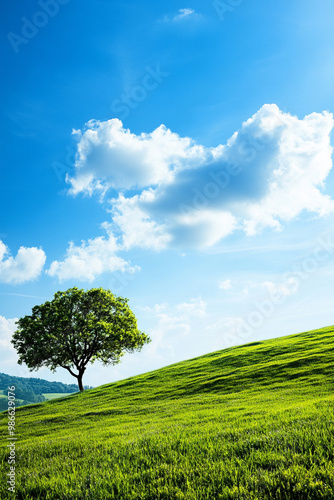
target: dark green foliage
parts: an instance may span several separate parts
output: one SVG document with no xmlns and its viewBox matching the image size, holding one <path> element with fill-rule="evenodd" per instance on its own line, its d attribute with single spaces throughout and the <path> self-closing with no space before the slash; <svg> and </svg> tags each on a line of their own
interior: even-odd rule
<svg viewBox="0 0 334 500">
<path fill-rule="evenodd" d="M 26 400 L 30 402 L 40 402 L 45 401 L 45 399 L 43 395 L 35 395 L 33 391 L 29 388 L 24 387 L 19 384 L 15 388 L 15 397 L 18 399 Z"/>
<path fill-rule="evenodd" d="M 3 411 L 7 410 L 8 408 L 8 403 L 7 398 L 3 397 L 5 398 L 0 398 L 0 412 Z"/>
<path fill-rule="evenodd" d="M 332 500 L 334 496 L 334 327 L 228 349 L 186 361 L 149 373 L 56 400 L 20 409 L 16 413 L 18 433 L 17 450 L 17 498 L 27 500 L 89 500 L 272 500 Z M 7 414 L 0 414 L 1 435 L 6 435 Z M 8 450 L 4 442 L 1 451 L 4 471 L 7 466 Z M 10 498 L 4 480 L 0 485 L 0 499 Z"/>
<path fill-rule="evenodd" d="M 77 385 L 73 384 L 64 384 L 60 382 L 49 382 L 45 380 L 37 378 L 29 378 L 13 376 L 1 373 L 0 374 L 0 389 L 3 393 L 3 395 L 0 399 L 0 411 L 7 410 L 8 406 L 7 398 L 8 388 L 14 386 L 15 390 L 16 406 L 21 406 L 34 403 L 42 402 L 46 400 L 45 396 L 42 394 L 54 394 L 57 390 L 58 398 L 62 393 L 66 394 L 79 391 Z M 85 386 L 85 389 L 90 389 L 93 387 Z"/>
<path fill-rule="evenodd" d="M 13 386 L 14 384 L 15 390 L 15 399 L 21 401 L 21 405 L 23 400 L 27 401 L 29 402 L 24 404 L 27 404 L 41 402 L 45 401 L 45 397 L 41 394 L 35 394 L 33 390 L 27 384 L 17 381 L 16 384 L 11 383 L 6 385 L 2 384 L 1 391 L 3 392 L 3 396 L 7 399 L 8 387 Z M 6 376 L 1 380 L 6 380 L 10 381 L 11 377 Z M 1 409 L 0 411 L 4 410 L 3 405 L 0 405 Z M 21 380 L 25 380 L 22 377 Z"/>
<path fill-rule="evenodd" d="M 41 394 L 56 393 L 68 393 L 77 392 L 78 388 L 77 384 L 67 384 L 60 382 L 51 382 L 43 379 L 30 377 L 19 377 L 6 374 L 0 372 L 0 390 L 7 390 L 7 388 L 14 385 L 16 388 L 19 384 L 28 388 L 33 391 L 35 395 Z M 85 389 L 89 389 L 93 387 L 90 386 L 85 386 Z"/>
<path fill-rule="evenodd" d="M 60 367 L 67 369 L 78 381 L 79 390 L 83 390 L 82 379 L 88 363 L 99 359 L 104 365 L 113 365 L 119 363 L 122 356 L 127 352 L 133 352 L 140 349 L 150 340 L 148 336 L 138 330 L 136 318 L 127 303 L 128 299 L 117 297 L 107 290 L 101 288 L 85 291 L 74 287 L 64 292 L 57 292 L 51 302 L 47 302 L 32 309 L 32 314 L 19 319 L 17 323 L 18 327 L 13 336 L 12 342 L 19 355 L 19 364 L 25 363 L 33 371 L 45 366 L 54 371 Z"/>
</svg>

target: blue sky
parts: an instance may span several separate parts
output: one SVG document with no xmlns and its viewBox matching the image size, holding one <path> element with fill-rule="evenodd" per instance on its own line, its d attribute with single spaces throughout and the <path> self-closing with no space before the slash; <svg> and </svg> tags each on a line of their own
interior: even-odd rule
<svg viewBox="0 0 334 500">
<path fill-rule="evenodd" d="M 272 3 L 261 0 L 172 2 L 59 0 L 32 2 L 15 1 L 2 7 L 2 94 L 1 147 L 0 308 L 0 343 L 2 347 L 2 372 L 28 376 L 29 371 L 16 365 L 16 356 L 9 343 L 17 318 L 29 313 L 34 305 L 50 299 L 56 291 L 75 286 L 86 288 L 102 286 L 129 298 L 142 330 L 147 331 L 154 341 L 140 353 L 126 357 L 120 366 L 105 368 L 97 366 L 87 368 L 86 383 L 97 385 L 225 347 L 333 324 L 333 243 L 334 180 L 332 168 L 334 93 L 334 36 L 332 28 L 334 5 L 326 0 L 319 7 L 310 1 Z M 54 375 L 44 369 L 35 376 L 72 382 L 71 377 L 60 370 Z"/>
</svg>

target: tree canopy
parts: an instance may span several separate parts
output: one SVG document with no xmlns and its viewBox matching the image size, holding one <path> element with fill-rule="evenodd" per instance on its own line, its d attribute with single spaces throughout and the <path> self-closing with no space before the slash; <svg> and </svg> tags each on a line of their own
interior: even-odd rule
<svg viewBox="0 0 334 500">
<path fill-rule="evenodd" d="M 75 287 L 63 292 L 58 292 L 54 295 L 54 299 L 38 306 L 33 307 L 32 314 L 17 320 L 17 329 L 13 335 L 12 342 L 19 355 L 19 364 L 25 363 L 31 371 L 47 366 L 53 372 L 60 367 L 68 370 L 70 374 L 77 378 L 79 389 L 83 390 L 82 378 L 88 364 L 98 360 L 105 365 L 113 365 L 119 363 L 121 358 L 126 352 L 131 353 L 139 350 L 151 340 L 146 334 L 138 330 L 137 321 L 134 314 L 128 306 L 128 299 L 113 295 L 111 291 L 100 288 L 94 288 L 87 291 Z"/>
</svg>

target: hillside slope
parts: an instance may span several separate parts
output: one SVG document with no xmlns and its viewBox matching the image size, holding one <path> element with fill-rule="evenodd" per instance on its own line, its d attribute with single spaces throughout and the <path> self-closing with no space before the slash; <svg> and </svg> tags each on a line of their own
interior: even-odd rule
<svg viewBox="0 0 334 500">
<path fill-rule="evenodd" d="M 227 349 L 169 366 L 165 368 L 94 389 L 62 399 L 25 407 L 17 411 L 16 418 L 18 437 L 16 448 L 17 459 L 16 490 L 18 499 L 114 499 L 121 500 L 192 499 L 334 499 L 334 395 L 334 326 L 323 329 Z M 6 435 L 7 415 L 1 413 L 0 422 L 2 435 Z M 5 444 L 1 449 L 4 471 L 7 465 L 8 450 Z M 6 491 L 4 479 L 0 487 L 0 498 L 13 498 Z"/>
</svg>

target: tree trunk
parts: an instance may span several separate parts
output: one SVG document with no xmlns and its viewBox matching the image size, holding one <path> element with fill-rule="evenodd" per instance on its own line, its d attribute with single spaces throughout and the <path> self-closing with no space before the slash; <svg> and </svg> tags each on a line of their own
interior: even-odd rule
<svg viewBox="0 0 334 500">
<path fill-rule="evenodd" d="M 84 372 L 79 372 L 79 374 L 77 378 L 78 382 L 78 386 L 80 391 L 84 391 L 84 386 L 83 388 L 82 380 Z"/>
</svg>

